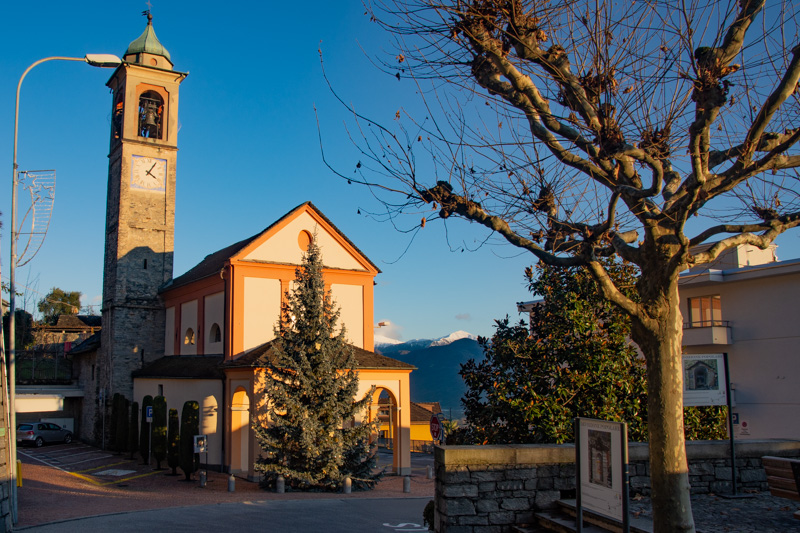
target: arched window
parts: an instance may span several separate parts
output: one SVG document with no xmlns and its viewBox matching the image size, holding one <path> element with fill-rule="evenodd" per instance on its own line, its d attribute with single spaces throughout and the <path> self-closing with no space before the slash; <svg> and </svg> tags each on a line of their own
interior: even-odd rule
<svg viewBox="0 0 800 533">
<path fill-rule="evenodd" d="M 195 336 L 194 332 L 192 328 L 188 328 L 186 331 L 184 339 L 184 344 L 187 345 L 194 345 L 195 343 Z"/>
<path fill-rule="evenodd" d="M 112 111 L 112 117 L 113 139 L 118 140 L 121 138 L 122 134 L 124 111 L 124 93 L 121 89 L 117 91 L 114 100 L 114 107 Z"/>
<path fill-rule="evenodd" d="M 138 111 L 139 117 L 139 124 L 138 135 L 146 138 L 161 139 L 163 132 L 164 101 L 161 95 L 154 91 L 145 91 L 139 98 L 139 107 Z"/>
<path fill-rule="evenodd" d="M 220 326 L 216 323 L 211 326 L 210 333 L 210 338 L 212 343 L 216 343 L 221 342 L 221 330 Z"/>
</svg>

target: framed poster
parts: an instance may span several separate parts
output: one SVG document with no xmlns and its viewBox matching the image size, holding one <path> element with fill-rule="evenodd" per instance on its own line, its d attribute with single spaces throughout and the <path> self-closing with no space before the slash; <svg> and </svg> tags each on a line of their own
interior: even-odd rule
<svg viewBox="0 0 800 533">
<path fill-rule="evenodd" d="M 727 387 L 725 381 L 726 371 L 724 354 L 684 354 L 682 363 L 683 371 L 683 406 L 727 406 Z"/>
<path fill-rule="evenodd" d="M 578 418 L 576 448 L 578 468 L 577 477 L 580 507 L 627 524 L 627 427 L 624 423 L 582 418 Z"/>
</svg>

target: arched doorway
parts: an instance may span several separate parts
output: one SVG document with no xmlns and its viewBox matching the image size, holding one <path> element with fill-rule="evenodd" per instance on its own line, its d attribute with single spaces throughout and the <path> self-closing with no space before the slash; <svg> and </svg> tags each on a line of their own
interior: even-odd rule
<svg viewBox="0 0 800 533">
<path fill-rule="evenodd" d="M 400 436 L 398 403 L 396 398 L 390 390 L 383 388 L 377 388 L 373 395 L 373 402 L 370 409 L 370 416 L 371 420 L 377 419 L 379 423 L 377 434 L 378 452 L 378 467 L 388 466 L 387 461 L 381 462 L 381 457 L 386 455 L 386 451 L 391 451 L 392 456 L 391 471 L 395 473 L 399 473 L 399 465 L 402 442 Z"/>
<path fill-rule="evenodd" d="M 231 473 L 243 475 L 243 477 L 248 477 L 251 465 L 249 461 L 250 451 L 250 400 L 244 387 L 238 387 L 234 392 L 231 404 Z"/>
<path fill-rule="evenodd" d="M 223 464 L 221 440 L 220 436 L 222 431 L 218 427 L 218 403 L 217 398 L 213 395 L 207 395 L 203 400 L 201 406 L 200 429 L 201 434 L 207 435 L 209 440 L 207 447 L 208 453 L 207 458 L 210 465 L 219 465 Z"/>
</svg>

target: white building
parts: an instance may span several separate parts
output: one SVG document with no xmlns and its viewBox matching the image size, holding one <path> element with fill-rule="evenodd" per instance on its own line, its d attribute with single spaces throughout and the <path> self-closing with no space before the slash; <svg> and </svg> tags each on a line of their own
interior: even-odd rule
<svg viewBox="0 0 800 533">
<path fill-rule="evenodd" d="M 800 438 L 800 306 L 800 259 L 778 262 L 774 246 L 762 251 L 750 245 L 741 245 L 726 252 L 712 264 L 696 266 L 680 276 L 680 309 L 684 319 L 684 350 L 686 354 L 727 353 L 731 383 L 733 388 L 734 411 L 739 421 L 735 434 L 737 439 Z"/>
</svg>

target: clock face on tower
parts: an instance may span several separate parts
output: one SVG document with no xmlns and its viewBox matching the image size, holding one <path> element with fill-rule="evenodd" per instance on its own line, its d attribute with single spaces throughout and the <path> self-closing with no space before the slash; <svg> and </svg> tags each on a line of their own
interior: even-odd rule
<svg viewBox="0 0 800 533">
<path fill-rule="evenodd" d="M 161 192 L 166 191 L 167 160 L 143 156 L 132 155 L 131 164 L 131 179 L 130 184 L 132 188 L 143 190 Z"/>
</svg>

